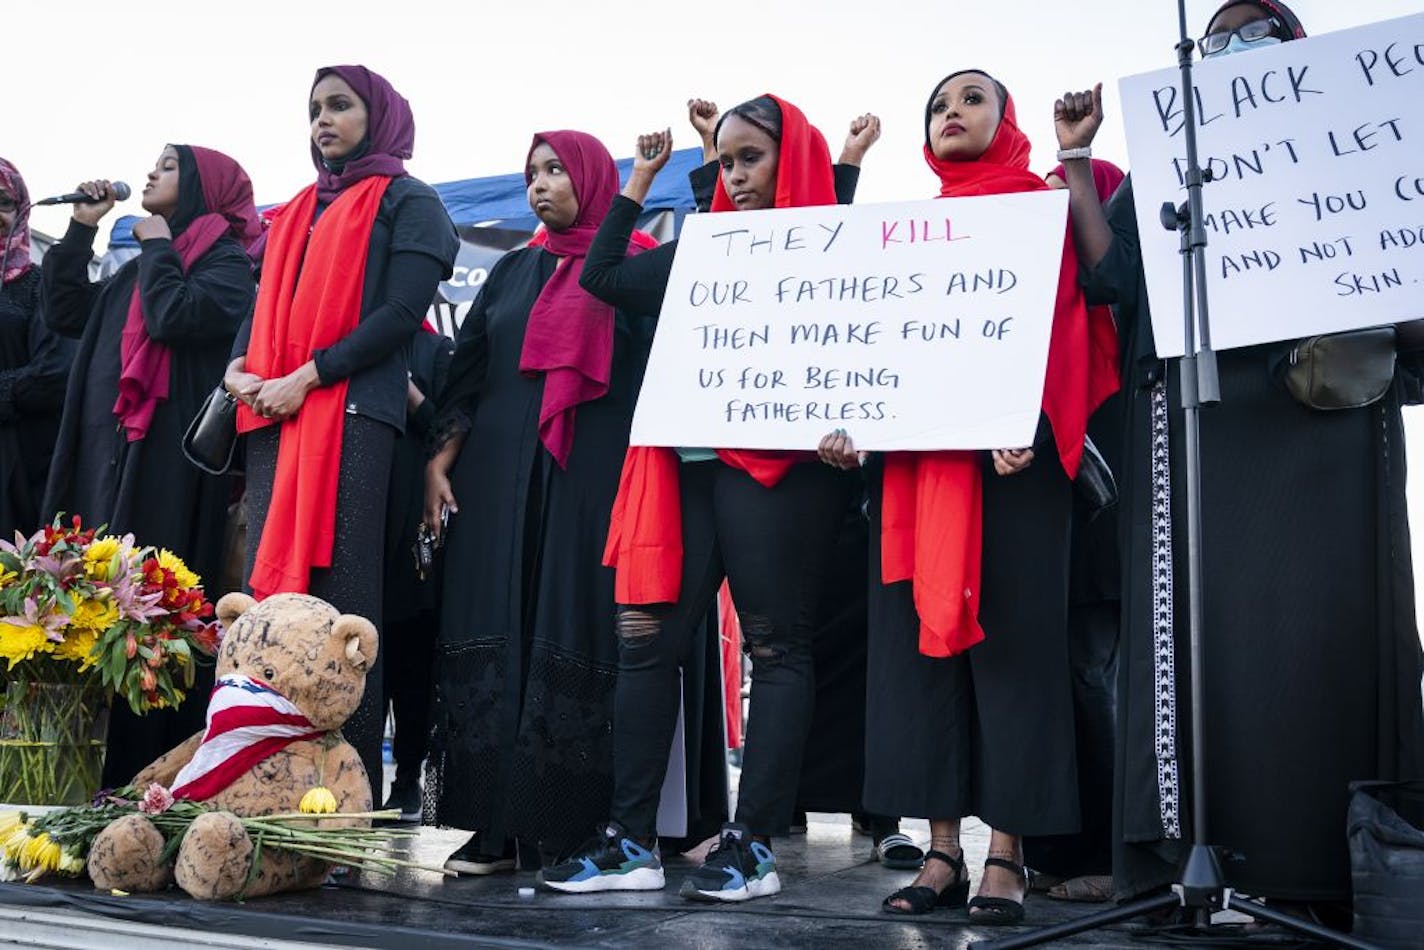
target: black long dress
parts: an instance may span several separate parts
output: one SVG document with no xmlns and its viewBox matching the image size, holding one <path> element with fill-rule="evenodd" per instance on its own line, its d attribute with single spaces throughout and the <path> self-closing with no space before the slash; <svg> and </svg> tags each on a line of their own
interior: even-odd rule
<svg viewBox="0 0 1424 950">
<path fill-rule="evenodd" d="M 870 472 L 870 631 L 867 684 L 865 806 L 881 814 L 952 820 L 973 814 L 994 828 L 1022 836 L 1076 833 L 1080 825 L 1067 626 L 1069 553 L 1073 497 L 1047 422 L 1042 420 L 1034 444 L 1035 458 L 1025 470 L 1004 477 L 995 473 L 988 453 L 983 453 L 983 542 L 980 622 L 986 639 L 958 656 L 932 659 L 918 651 L 919 624 L 909 580 L 888 585 L 880 582 L 881 472 L 873 463 Z"/>
<path fill-rule="evenodd" d="M 0 538 L 12 542 L 17 530 L 29 537 L 51 517 L 40 509 L 53 451 L 75 346 L 74 342 L 50 331 L 39 314 L 40 269 L 34 267 L 0 287 Z"/>
<path fill-rule="evenodd" d="M 1402 357 L 1394 386 L 1380 402 L 1357 410 L 1314 411 L 1296 402 L 1272 372 L 1288 345 L 1275 343 L 1219 353 L 1222 402 L 1201 416 L 1206 759 L 1208 840 L 1245 856 L 1225 868 L 1231 884 L 1249 895 L 1305 900 L 1346 898 L 1350 889 L 1345 825 L 1348 783 L 1354 780 L 1424 776 L 1424 723 L 1420 697 L 1421 653 L 1416 624 L 1405 492 L 1405 455 L 1400 405 L 1420 401 L 1420 360 Z M 1089 295 L 1117 302 L 1124 335 L 1125 447 L 1122 473 L 1124 577 L 1115 812 L 1115 890 L 1124 897 L 1168 883 L 1192 834 L 1183 422 L 1176 371 L 1155 357 L 1130 179 L 1107 206 L 1114 244 L 1087 280 Z M 1218 308 L 1214 320 L 1232 319 Z"/>
<path fill-rule="evenodd" d="M 90 282 L 88 268 L 97 229 L 72 221 L 64 238 L 50 249 L 42 264 L 42 313 L 52 331 L 79 338 L 43 510 L 79 515 L 91 528 L 107 523 L 110 533 L 133 533 L 139 543 L 169 548 L 206 580 L 220 577 L 226 509 L 231 490 L 229 479 L 202 473 L 181 455 L 181 438 L 206 397 L 222 379 L 233 337 L 256 297 L 249 257 L 233 239 L 224 236 L 185 273 L 169 239 L 143 240 L 141 253 L 104 281 Z M 113 413 L 120 373 L 120 341 L 135 283 L 141 291 L 148 334 L 171 349 L 169 397 L 158 405 L 145 438 L 131 443 Z M 153 712 L 139 720 L 123 702 L 113 704 L 103 779 L 107 785 L 122 784 L 159 755 L 202 728 L 208 693 L 201 679 L 178 709 Z M 199 676 L 211 683 L 211 667 L 198 666 Z"/>
<path fill-rule="evenodd" d="M 559 259 L 542 248 L 524 248 L 500 258 L 462 326 L 438 425 L 443 439 L 464 430 L 467 437 L 450 477 L 459 512 L 451 518 L 445 555 L 442 621 L 436 656 L 437 708 L 427 785 L 436 823 L 479 831 L 496 845 L 511 835 L 541 842 L 550 853 L 573 847 L 608 813 L 612 782 L 612 712 L 618 665 L 613 571 L 600 564 L 654 322 L 616 311 L 611 381 L 607 395 L 578 406 L 568 468 L 560 469 L 538 438 L 543 378 L 518 371 L 530 311 Z"/>
</svg>

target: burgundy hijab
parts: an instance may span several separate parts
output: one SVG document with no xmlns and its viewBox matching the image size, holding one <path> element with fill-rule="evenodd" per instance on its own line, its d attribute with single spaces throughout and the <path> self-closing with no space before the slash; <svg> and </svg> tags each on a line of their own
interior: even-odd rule
<svg viewBox="0 0 1424 950">
<path fill-rule="evenodd" d="M 220 152 L 196 146 L 175 145 L 180 161 L 179 212 L 169 224 L 175 235 L 173 246 L 185 273 L 224 236 L 231 236 L 247 251 L 262 233 L 249 177 L 235 160 Z M 145 438 L 159 402 L 168 399 L 171 350 L 147 335 L 140 291 L 136 281 L 121 339 L 119 394 L 113 409 L 131 442 Z"/>
<path fill-rule="evenodd" d="M 365 139 L 342 161 L 329 163 L 323 159 L 314 141 L 310 146 L 312 159 L 318 173 L 318 199 L 329 204 L 344 188 L 368 177 L 379 175 L 397 177 L 405 175 L 404 160 L 412 158 L 415 133 L 415 125 L 410 105 L 384 77 L 361 65 L 337 65 L 318 69 L 312 88 L 327 75 L 334 74 L 344 80 L 361 99 L 366 107 L 368 126 Z"/>
<path fill-rule="evenodd" d="M 605 146 L 594 136 L 578 131 L 561 130 L 537 133 L 530 146 L 529 157 L 541 142 L 549 145 L 558 156 L 572 182 L 579 208 L 574 224 L 560 231 L 547 230 L 541 245 L 563 260 L 542 290 L 530 311 L 520 362 L 522 373 L 545 375 L 539 422 L 540 440 L 561 468 L 565 468 L 573 444 L 575 409 L 579 404 L 600 398 L 609 391 L 614 335 L 614 308 L 586 293 L 578 282 L 589 247 L 618 192 L 619 181 L 616 166 Z M 635 254 L 655 243 L 650 237 L 635 234 L 628 251 Z M 526 158 L 526 182 L 531 181 Z"/>
<path fill-rule="evenodd" d="M 0 275 L 0 283 L 8 283 L 23 275 L 31 266 L 31 242 L 29 224 L 30 203 L 27 187 L 17 168 L 7 160 L 0 158 L 0 187 L 14 199 L 17 209 L 13 227 L 5 236 L 0 252 L 0 259 L 4 259 L 3 271 Z"/>
<path fill-rule="evenodd" d="M 1125 173 L 1113 163 L 1099 159 L 1089 159 L 1096 192 L 1101 203 L 1106 203 L 1125 179 Z M 1055 176 L 1066 182 L 1066 171 L 1064 165 L 1060 163 L 1046 175 L 1045 179 Z"/>
</svg>

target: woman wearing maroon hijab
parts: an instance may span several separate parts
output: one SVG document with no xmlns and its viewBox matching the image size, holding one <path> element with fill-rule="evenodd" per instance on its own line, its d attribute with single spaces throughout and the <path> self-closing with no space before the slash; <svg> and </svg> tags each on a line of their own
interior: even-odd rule
<svg viewBox="0 0 1424 950">
<path fill-rule="evenodd" d="M 260 233 L 250 181 L 238 163 L 222 153 L 194 146 L 165 147 L 143 191 L 142 206 L 152 215 L 133 226 L 142 252 L 107 279 L 91 282 L 88 271 L 99 221 L 116 203 L 109 181 L 89 181 L 78 186 L 96 201 L 75 205 L 69 230 L 43 259 L 41 291 L 43 317 L 53 331 L 79 339 L 43 508 L 46 519 L 63 510 L 95 528 L 106 523 L 113 534 L 132 532 L 142 543 L 169 548 L 212 586 L 220 575 L 229 479 L 200 472 L 181 455 L 181 436 L 222 374 L 233 337 L 252 304 L 256 289 L 246 248 Z M 200 681 L 176 712 L 154 712 L 140 720 L 122 703 L 113 705 L 104 775 L 105 785 L 123 784 L 155 757 L 202 728 L 207 693 Z"/>
<path fill-rule="evenodd" d="M 30 257 L 29 196 L 24 180 L 15 166 L 0 157 L 0 537 L 11 541 L 18 530 L 29 536 L 47 519 L 39 511 L 53 450 L 75 343 L 47 329 L 39 313 L 40 271 Z"/>
<path fill-rule="evenodd" d="M 381 627 L 386 498 L 396 438 L 404 431 L 408 390 L 407 343 L 420 326 L 440 280 L 450 275 L 459 240 L 436 192 L 403 171 L 414 144 L 414 122 L 408 103 L 382 77 L 361 66 L 344 65 L 319 69 L 309 94 L 310 148 L 317 179 L 281 208 L 265 238 L 261 285 L 253 313 L 237 336 L 224 384 L 241 402 L 237 428 L 246 435 L 249 524 L 246 581 L 258 598 L 279 592 L 307 592 Z M 368 669 L 363 701 L 343 730 L 360 754 L 378 802 L 382 784 L 383 686 L 379 651 Z"/>
<path fill-rule="evenodd" d="M 427 775 L 434 822 L 477 832 L 445 865 L 467 875 L 514 869 L 516 838 L 526 859 L 567 851 L 608 811 L 612 780 L 612 714 L 618 661 L 613 573 L 599 562 L 647 353 L 651 325 L 589 295 L 578 286 L 586 253 L 619 188 L 616 165 L 601 141 L 580 131 L 551 131 L 535 135 L 525 163 L 528 202 L 544 227 L 534 245 L 499 259 L 460 330 L 457 351 L 439 407 L 435 455 L 427 469 L 427 523 L 440 527 L 447 511 L 444 612 L 437 649 L 437 708 L 434 746 Z M 652 243 L 636 235 L 626 248 L 633 254 Z"/>
</svg>

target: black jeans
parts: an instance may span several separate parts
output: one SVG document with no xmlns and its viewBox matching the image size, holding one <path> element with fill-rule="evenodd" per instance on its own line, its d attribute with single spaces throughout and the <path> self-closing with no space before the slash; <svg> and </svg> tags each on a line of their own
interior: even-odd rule
<svg viewBox="0 0 1424 950">
<path fill-rule="evenodd" d="M 802 757 L 814 703 L 814 679 L 811 646 L 818 602 L 841 516 L 854 482 L 847 474 L 815 462 L 796 465 L 776 487 L 765 488 L 745 472 L 716 461 L 683 464 L 680 471 L 684 553 L 680 600 L 674 605 L 619 607 L 620 666 L 615 699 L 613 818 L 636 837 L 654 836 L 659 797 L 678 714 L 680 665 L 725 576 L 728 581 L 752 663 L 752 691 L 736 817 L 755 834 L 769 835 L 784 829 L 792 816 Z"/>
</svg>

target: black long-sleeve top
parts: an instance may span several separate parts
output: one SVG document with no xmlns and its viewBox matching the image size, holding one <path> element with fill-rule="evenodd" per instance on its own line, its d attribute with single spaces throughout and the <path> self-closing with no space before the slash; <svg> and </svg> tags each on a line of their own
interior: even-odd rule
<svg viewBox="0 0 1424 950">
<path fill-rule="evenodd" d="M 377 419 L 403 432 L 406 419 L 407 348 L 432 302 L 439 281 L 450 277 L 459 245 L 457 232 L 436 192 L 429 185 L 408 176 L 392 180 L 382 197 L 369 241 L 359 323 L 353 331 L 334 344 L 311 354 L 322 386 L 348 379 L 346 412 Z M 251 327 L 250 318 L 241 328 L 231 352 L 234 359 L 247 353 Z"/>
<path fill-rule="evenodd" d="M 55 333 L 46 326 L 39 311 L 40 270 L 36 267 L 0 287 L 0 538 L 13 539 L 16 529 L 31 535 L 44 519 L 39 508 L 53 452 L 66 386 L 75 349 L 74 342 Z"/>
</svg>

